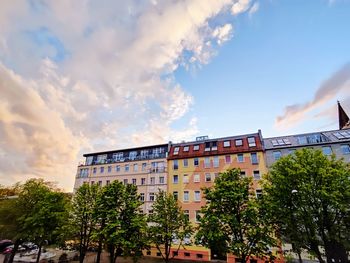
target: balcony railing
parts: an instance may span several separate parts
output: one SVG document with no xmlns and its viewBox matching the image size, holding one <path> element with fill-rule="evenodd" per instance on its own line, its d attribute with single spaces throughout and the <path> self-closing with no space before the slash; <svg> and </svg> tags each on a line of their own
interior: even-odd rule
<svg viewBox="0 0 350 263">
<path fill-rule="evenodd" d="M 126 157 L 115 159 L 109 159 L 97 161 L 97 160 L 92 162 L 91 164 L 85 164 L 88 165 L 105 164 L 114 163 L 125 162 L 136 161 L 153 159 L 166 158 L 166 153 L 161 153 L 157 154 L 141 155 L 138 156 L 132 157 Z"/>
</svg>

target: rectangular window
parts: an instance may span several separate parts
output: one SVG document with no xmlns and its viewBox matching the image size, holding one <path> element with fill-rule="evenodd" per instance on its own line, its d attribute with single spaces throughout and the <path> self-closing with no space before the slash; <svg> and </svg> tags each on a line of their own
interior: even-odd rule
<svg viewBox="0 0 350 263">
<path fill-rule="evenodd" d="M 140 201 L 144 202 L 145 200 L 145 194 L 144 193 L 140 193 Z"/>
<path fill-rule="evenodd" d="M 205 145 L 205 151 L 210 151 L 210 142 L 206 142 Z"/>
<path fill-rule="evenodd" d="M 188 167 L 188 159 L 183 159 L 183 165 L 184 167 Z"/>
<path fill-rule="evenodd" d="M 118 172 L 120 172 L 120 165 L 116 165 L 115 167 L 115 171 Z"/>
<path fill-rule="evenodd" d="M 178 200 L 178 191 L 174 191 L 173 194 L 174 199 L 177 200 Z"/>
<path fill-rule="evenodd" d="M 123 181 L 125 186 L 126 185 L 128 184 L 128 179 L 124 179 Z"/>
<path fill-rule="evenodd" d="M 190 257 L 190 253 L 188 252 L 184 252 L 184 256 L 186 257 Z"/>
<path fill-rule="evenodd" d="M 134 164 L 133 167 L 134 172 L 137 172 L 138 170 L 138 164 Z"/>
<path fill-rule="evenodd" d="M 341 149 L 343 154 L 346 155 L 346 154 L 350 154 L 350 146 L 348 145 L 341 145 Z"/>
<path fill-rule="evenodd" d="M 164 178 L 165 177 L 161 176 L 159 178 L 159 184 L 164 184 L 165 182 Z"/>
<path fill-rule="evenodd" d="M 145 185 L 146 179 L 147 178 L 141 178 L 141 185 Z"/>
<path fill-rule="evenodd" d="M 95 166 L 93 169 L 93 172 L 95 175 L 97 170 Z"/>
<path fill-rule="evenodd" d="M 195 218 L 196 222 L 200 222 L 201 217 L 200 212 L 200 210 L 196 210 L 195 213 Z"/>
<path fill-rule="evenodd" d="M 259 170 L 255 170 L 254 172 L 253 170 L 253 174 L 254 180 L 260 180 L 261 179 L 260 172 Z"/>
<path fill-rule="evenodd" d="M 183 183 L 189 183 L 189 178 L 188 174 L 184 174 L 183 177 Z"/>
<path fill-rule="evenodd" d="M 241 163 L 244 162 L 244 155 L 242 154 L 237 154 L 237 162 Z"/>
<path fill-rule="evenodd" d="M 145 159 L 148 158 L 148 150 L 142 150 L 141 149 L 140 154 L 141 159 Z"/>
<path fill-rule="evenodd" d="M 174 153 L 174 155 L 178 155 L 180 147 L 174 147 L 173 155 Z"/>
<path fill-rule="evenodd" d="M 153 193 L 149 193 L 149 201 L 155 201 L 155 194 Z"/>
<path fill-rule="evenodd" d="M 200 191 L 194 191 L 194 201 L 198 201 L 197 202 L 201 200 L 201 196 Z"/>
<path fill-rule="evenodd" d="M 273 156 L 275 161 L 276 159 L 276 161 L 279 160 L 282 156 L 281 151 L 273 151 Z"/>
<path fill-rule="evenodd" d="M 259 200 L 262 196 L 262 189 L 256 189 L 256 196 Z"/>
<path fill-rule="evenodd" d="M 243 140 L 241 139 L 236 139 L 235 142 L 235 146 L 242 146 L 243 144 Z"/>
<path fill-rule="evenodd" d="M 240 176 L 243 177 L 247 176 L 246 175 L 246 172 L 241 170 L 240 172 Z"/>
<path fill-rule="evenodd" d="M 288 149 L 288 154 L 294 154 L 295 150 L 296 149 L 290 149 L 289 151 Z"/>
<path fill-rule="evenodd" d="M 185 216 L 188 221 L 189 219 L 189 210 L 184 210 L 184 216 Z"/>
<path fill-rule="evenodd" d="M 193 181 L 196 182 L 200 182 L 200 174 L 195 174 L 193 177 Z"/>
<path fill-rule="evenodd" d="M 107 186 L 110 185 L 110 180 L 106 180 L 106 184 Z"/>
<path fill-rule="evenodd" d="M 226 155 L 225 158 L 225 162 L 227 163 L 231 163 L 231 156 L 230 155 Z"/>
<path fill-rule="evenodd" d="M 188 152 L 189 150 L 189 146 L 184 146 L 183 149 L 184 152 Z"/>
<path fill-rule="evenodd" d="M 230 147 L 230 141 L 224 141 L 223 146 L 226 147 Z"/>
<path fill-rule="evenodd" d="M 178 169 L 178 160 L 173 160 L 173 169 L 176 170 Z"/>
<path fill-rule="evenodd" d="M 93 181 L 91 181 L 91 185 L 94 185 L 95 182 Z"/>
<path fill-rule="evenodd" d="M 132 184 L 135 185 L 137 184 L 137 179 L 133 178 L 135 179 L 132 179 Z"/>
<path fill-rule="evenodd" d="M 248 146 L 251 147 L 256 147 L 256 144 L 255 137 L 248 137 Z"/>
<path fill-rule="evenodd" d="M 194 151 L 198 151 L 199 149 L 199 145 L 194 145 L 193 148 Z"/>
<path fill-rule="evenodd" d="M 205 176 L 205 181 L 207 182 L 211 182 L 211 174 L 210 173 L 206 173 Z"/>
<path fill-rule="evenodd" d="M 251 163 L 254 164 L 258 164 L 258 160 L 257 153 L 251 153 Z"/>
<path fill-rule="evenodd" d="M 215 168 L 219 167 L 219 157 L 218 156 L 214 156 L 213 159 L 213 167 Z"/>
<path fill-rule="evenodd" d="M 189 191 L 184 191 L 183 194 L 183 200 L 184 202 L 188 202 L 189 200 Z"/>
<path fill-rule="evenodd" d="M 153 185 L 155 184 L 155 177 L 151 177 L 150 180 L 150 184 Z"/>
<path fill-rule="evenodd" d="M 98 185 L 101 186 L 102 186 L 102 181 L 98 181 Z"/>
<path fill-rule="evenodd" d="M 173 175 L 173 184 L 178 184 L 178 175 Z"/>
<path fill-rule="evenodd" d="M 199 164 L 199 159 L 198 158 L 194 158 L 194 166 L 198 166 Z"/>
<path fill-rule="evenodd" d="M 211 150 L 213 151 L 217 150 L 217 142 L 215 141 L 214 140 L 211 144 Z"/>
<path fill-rule="evenodd" d="M 137 151 L 131 151 L 129 154 L 129 159 L 131 160 L 135 160 L 137 155 Z"/>
<path fill-rule="evenodd" d="M 104 167 L 100 167 L 100 173 L 104 173 Z"/>
<path fill-rule="evenodd" d="M 125 170 L 125 172 L 129 172 L 129 164 L 126 164 L 124 168 Z"/>
<path fill-rule="evenodd" d="M 146 171 L 147 165 L 147 163 L 142 163 L 142 171 Z"/>
<path fill-rule="evenodd" d="M 204 160 L 204 167 L 206 168 L 210 168 L 210 158 L 209 157 L 205 157 Z"/>
<path fill-rule="evenodd" d="M 330 146 L 325 146 L 323 147 L 322 148 L 323 154 L 328 156 L 329 155 L 333 154 L 332 153 L 332 150 Z"/>
<path fill-rule="evenodd" d="M 109 174 L 112 170 L 112 166 L 108 166 L 108 172 Z"/>
</svg>

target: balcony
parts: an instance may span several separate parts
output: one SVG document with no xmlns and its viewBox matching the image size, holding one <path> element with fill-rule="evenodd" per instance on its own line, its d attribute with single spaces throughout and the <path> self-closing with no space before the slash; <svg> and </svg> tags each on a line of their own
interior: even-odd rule
<svg viewBox="0 0 350 263">
<path fill-rule="evenodd" d="M 166 172 L 166 168 L 164 167 L 158 167 L 154 168 L 150 168 L 149 170 L 149 173 L 162 173 Z"/>
<path fill-rule="evenodd" d="M 160 153 L 158 154 L 140 155 L 133 157 L 126 157 L 115 159 L 108 159 L 97 161 L 97 160 L 92 162 L 91 164 L 87 164 L 85 165 L 89 165 L 108 164 L 113 163 L 128 162 L 135 161 L 148 160 L 153 159 L 166 158 L 166 153 Z"/>
</svg>

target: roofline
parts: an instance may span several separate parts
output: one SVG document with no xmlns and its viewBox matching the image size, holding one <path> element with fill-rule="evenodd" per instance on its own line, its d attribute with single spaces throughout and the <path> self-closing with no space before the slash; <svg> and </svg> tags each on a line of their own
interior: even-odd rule
<svg viewBox="0 0 350 263">
<path fill-rule="evenodd" d="M 94 155 L 105 154 L 111 153 L 124 151 L 137 150 L 145 149 L 149 148 L 162 147 L 167 147 L 168 145 L 168 143 L 164 144 L 160 144 L 152 145 L 137 147 L 121 149 L 98 152 L 95 152 L 83 154 L 83 157 L 86 157 Z"/>
</svg>

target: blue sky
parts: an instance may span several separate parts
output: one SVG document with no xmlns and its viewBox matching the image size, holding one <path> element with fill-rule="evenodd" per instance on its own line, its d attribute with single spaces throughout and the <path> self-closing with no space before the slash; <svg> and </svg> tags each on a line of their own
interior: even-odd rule
<svg viewBox="0 0 350 263">
<path fill-rule="evenodd" d="M 85 153 L 161 143 L 193 140 L 196 136 L 207 135 L 213 138 L 255 132 L 261 128 L 264 137 L 333 129 L 337 128 L 336 100 L 340 100 L 346 111 L 350 114 L 350 0 L 318 0 L 296 1 L 268 0 L 107 0 L 102 2 L 90 0 L 34 1 L 13 0 L 0 2 L 0 167 L 0 184 L 9 184 L 32 177 L 39 177 L 58 182 L 67 190 L 72 188 L 77 165 Z"/>
</svg>

